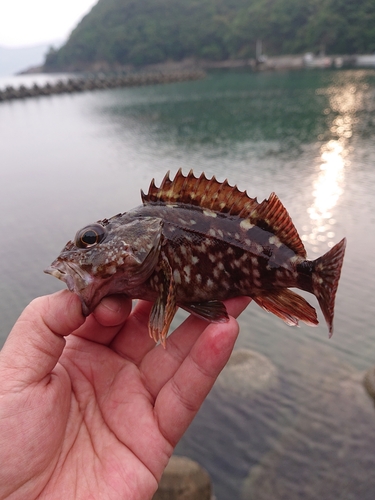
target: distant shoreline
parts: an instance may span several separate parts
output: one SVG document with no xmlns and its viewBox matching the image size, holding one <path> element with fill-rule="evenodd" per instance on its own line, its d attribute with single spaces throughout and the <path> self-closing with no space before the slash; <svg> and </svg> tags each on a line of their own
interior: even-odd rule
<svg viewBox="0 0 375 500">
<path fill-rule="evenodd" d="M 375 67 L 375 54 L 363 55 L 331 55 L 315 56 L 312 54 L 309 53 L 300 55 L 262 56 L 258 61 L 252 58 L 246 59 L 231 59 L 220 61 L 215 61 L 191 58 L 185 59 L 181 61 L 171 61 L 141 66 L 110 64 L 104 61 L 79 65 L 74 65 L 54 71 L 46 71 L 44 66 L 35 66 L 19 72 L 16 74 L 23 75 L 41 73 L 47 73 L 51 74 L 64 72 L 65 73 L 116 73 L 163 72 L 202 70 L 217 69 L 246 68 L 250 68 L 254 70 L 285 70 L 292 69 L 313 68 L 370 67 Z"/>
</svg>

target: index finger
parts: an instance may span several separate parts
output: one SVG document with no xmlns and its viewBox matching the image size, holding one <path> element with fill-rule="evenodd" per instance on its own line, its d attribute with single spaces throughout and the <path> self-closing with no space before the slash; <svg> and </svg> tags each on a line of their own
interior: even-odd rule
<svg viewBox="0 0 375 500">
<path fill-rule="evenodd" d="M 11 331 L 0 353 L 0 367 L 3 386 L 8 383 L 8 389 L 15 385 L 20 388 L 40 381 L 51 373 L 61 355 L 65 345 L 65 337 L 78 328 L 85 320 L 81 311 L 81 305 L 78 297 L 65 290 L 51 295 L 40 297 L 32 301 L 25 309 Z"/>
</svg>

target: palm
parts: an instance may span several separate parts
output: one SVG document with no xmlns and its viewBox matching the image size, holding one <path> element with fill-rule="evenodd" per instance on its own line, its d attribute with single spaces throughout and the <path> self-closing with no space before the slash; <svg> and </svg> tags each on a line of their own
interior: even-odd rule
<svg viewBox="0 0 375 500">
<path fill-rule="evenodd" d="M 211 325 L 191 317 L 168 339 L 167 349 L 154 345 L 147 332 L 148 303 L 140 303 L 126 320 L 129 310 L 111 314 L 100 309 L 80 327 L 79 304 L 75 303 L 76 315 L 66 316 L 65 310 L 48 317 L 50 307 L 46 310 L 42 328 L 48 325 L 49 337 L 42 331 L 41 344 L 50 364 L 36 377 L 36 369 L 31 360 L 22 369 L 24 379 L 21 391 L 19 380 L 15 397 L 14 380 L 10 387 L 5 384 L 5 425 L 11 421 L 15 429 L 20 429 L 18 445 L 22 453 L 12 444 L 16 453 L 8 453 L 9 469 L 14 461 L 18 466 L 13 481 L 19 481 L 18 498 L 98 498 L 109 499 L 128 498 L 133 500 L 151 498 L 175 445 L 193 418 L 230 353 L 237 331 L 234 320 L 226 325 Z M 54 345 L 50 347 L 51 331 L 63 336 L 69 328 L 64 322 L 76 323 L 74 334 L 67 337 L 65 349 L 62 337 L 52 338 Z M 247 305 L 246 300 L 236 300 L 229 305 L 230 313 L 237 314 Z M 3 354 L 11 358 L 16 333 L 11 336 Z M 21 328 L 26 329 L 25 340 L 30 341 L 30 322 L 20 318 Z M 57 294 L 58 300 L 75 301 L 74 295 Z M 17 360 L 13 355 L 11 367 L 17 366 Z M 25 352 L 31 352 L 27 345 L 23 345 Z"/>
<path fill-rule="evenodd" d="M 61 425 L 58 433 L 61 437 L 54 459 L 52 475 L 57 478 L 50 483 L 53 489 L 63 487 L 65 492 L 71 487 L 71 494 L 66 497 L 90 498 L 89 493 L 95 498 L 104 498 L 104 491 L 113 492 L 107 498 L 149 498 L 157 486 L 157 482 L 173 448 L 161 434 L 154 413 L 154 398 L 146 388 L 142 379 L 142 373 L 135 364 L 122 358 L 107 347 L 95 344 L 90 341 L 71 338 L 61 360 L 61 364 L 66 370 L 68 377 L 62 382 L 64 395 L 59 391 L 61 400 L 69 403 L 55 408 L 56 414 L 65 414 L 68 418 L 66 425 Z M 71 477 L 71 470 L 76 471 L 75 477 Z M 149 455 L 151 449 L 155 450 L 153 456 Z"/>
</svg>

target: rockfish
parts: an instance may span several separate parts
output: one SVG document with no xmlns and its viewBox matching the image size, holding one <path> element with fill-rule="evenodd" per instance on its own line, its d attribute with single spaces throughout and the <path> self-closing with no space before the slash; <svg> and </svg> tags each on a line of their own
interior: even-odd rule
<svg viewBox="0 0 375 500">
<path fill-rule="evenodd" d="M 314 294 L 319 302 L 331 336 L 333 332 L 334 303 L 343 261 L 346 241 L 345 237 L 324 255 L 314 260 L 307 260 L 305 248 L 287 211 L 275 193 L 260 203 L 226 181 L 220 183 L 215 178 L 207 179 L 203 173 L 198 179 L 192 171 L 186 176 L 179 170 L 172 181 L 167 173 L 158 189 L 153 179 L 147 194 L 141 193 L 143 205 L 129 211 L 87 226 L 78 231 L 73 241 L 69 241 L 58 257 L 45 272 L 65 282 L 70 291 L 74 292 L 81 298 L 83 314 L 89 315 L 105 295 L 125 293 L 128 297 L 154 302 L 149 319 L 149 334 L 164 345 L 170 325 L 178 307 L 211 322 L 225 322 L 229 318 L 222 300 L 238 296 L 249 296 L 262 308 L 276 315 L 290 325 L 297 325 L 299 320 L 311 325 L 318 325 L 316 310 L 302 297 L 288 288 L 297 288 Z"/>
</svg>

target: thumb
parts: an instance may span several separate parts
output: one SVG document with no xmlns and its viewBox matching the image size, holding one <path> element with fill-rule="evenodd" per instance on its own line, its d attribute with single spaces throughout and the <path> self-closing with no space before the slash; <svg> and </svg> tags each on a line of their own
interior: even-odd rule
<svg viewBox="0 0 375 500">
<path fill-rule="evenodd" d="M 50 374 L 60 357 L 65 345 L 65 337 L 82 325 L 85 320 L 82 314 L 80 302 L 77 296 L 65 290 L 60 292 L 33 300 L 25 309 L 11 331 L 0 353 L 0 378 L 3 384 L 8 384 L 22 388 L 33 383 L 37 383 Z"/>
</svg>

